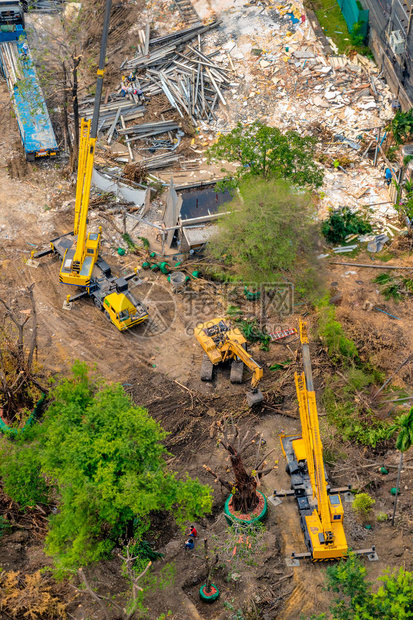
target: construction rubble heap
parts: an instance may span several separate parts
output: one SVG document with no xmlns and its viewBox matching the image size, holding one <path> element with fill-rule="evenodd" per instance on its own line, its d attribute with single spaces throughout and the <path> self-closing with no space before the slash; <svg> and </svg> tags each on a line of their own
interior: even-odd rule
<svg viewBox="0 0 413 620">
<path fill-rule="evenodd" d="M 329 210 L 348 206 L 352 211 L 364 209 L 374 225 L 374 233 L 367 241 L 382 233 L 392 237 L 397 229 L 397 213 L 390 198 L 384 176 L 384 159 L 378 150 L 378 166 L 373 166 L 374 149 L 379 149 L 386 136 L 385 128 L 392 116 L 392 95 L 374 62 L 356 53 L 349 57 L 332 52 L 335 43 L 323 37 L 317 37 L 301 3 L 246 5 L 240 0 L 230 3 L 193 4 L 200 20 L 192 19 L 183 24 L 181 12 L 175 22 L 166 4 L 144 28 L 138 31 L 138 43 L 134 57 L 125 59 L 120 67 L 120 82 L 116 91 L 108 95 L 102 104 L 99 128 L 107 143 L 126 144 L 127 151 L 115 153 L 118 163 L 133 162 L 150 173 L 150 178 L 167 183 L 171 174 L 185 177 L 186 182 L 212 180 L 223 176 L 206 165 L 205 149 L 214 142 L 219 133 L 227 133 L 238 123 L 247 124 L 258 120 L 266 124 L 318 138 L 318 159 L 324 170 L 324 184 L 319 194 L 319 217 L 324 220 Z M 81 102 L 81 114 L 89 118 L 92 111 L 93 97 Z M 187 135 L 188 120 L 194 128 L 195 137 Z M 197 153 L 197 159 L 189 159 L 189 152 Z M 162 168 L 168 169 L 167 176 L 162 177 Z M 152 170 L 157 170 L 158 177 L 153 177 Z"/>
</svg>

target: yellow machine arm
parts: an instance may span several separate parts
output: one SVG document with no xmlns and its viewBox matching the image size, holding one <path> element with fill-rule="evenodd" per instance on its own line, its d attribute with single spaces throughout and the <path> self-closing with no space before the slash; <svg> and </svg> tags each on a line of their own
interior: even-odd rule
<svg viewBox="0 0 413 620">
<path fill-rule="evenodd" d="M 300 376 L 296 373 L 295 378 L 300 408 L 300 415 L 303 431 L 303 438 L 306 446 L 307 456 L 307 464 L 314 491 L 317 497 L 318 509 L 326 541 L 332 541 L 334 537 L 332 526 L 324 467 L 322 442 L 320 436 L 318 416 L 312 373 L 309 348 L 309 342 L 307 332 L 307 326 L 305 322 L 300 321 L 300 338 L 302 346 L 304 373 Z"/>
<path fill-rule="evenodd" d="M 87 121 L 82 118 L 81 121 L 78 166 L 76 192 L 75 212 L 74 229 L 74 234 L 77 235 L 79 231 L 79 217 L 82 205 L 83 191 L 86 172 L 88 153 L 88 144 L 90 132 L 91 120 Z"/>
<path fill-rule="evenodd" d="M 96 138 L 90 138 L 90 128 L 91 122 L 81 119 L 81 136 L 79 154 L 79 170 L 82 174 L 78 175 L 76 193 L 75 218 L 75 232 L 77 228 L 77 236 L 76 249 L 73 261 L 73 271 L 79 271 L 85 257 L 86 251 L 87 225 L 87 221 L 90 196 L 91 183 L 94 161 L 94 155 Z M 80 194 L 80 205 L 78 208 L 78 197 Z"/>
<path fill-rule="evenodd" d="M 227 339 L 220 350 L 224 353 L 223 362 L 231 355 L 233 357 L 238 357 L 253 373 L 251 385 L 254 390 L 258 385 L 263 376 L 263 369 L 239 343 L 231 340 Z"/>
<path fill-rule="evenodd" d="M 76 238 L 74 249 L 68 249 L 63 258 L 60 274 L 60 281 L 66 284 L 88 287 L 91 279 L 94 266 L 97 260 L 100 246 L 100 229 L 98 233 L 87 233 L 87 221 L 96 142 L 97 140 L 99 113 L 102 94 L 104 72 L 111 6 L 112 0 L 106 0 L 105 12 L 101 45 L 93 114 L 91 121 L 81 120 L 79 154 L 75 209 L 74 232 Z"/>
</svg>

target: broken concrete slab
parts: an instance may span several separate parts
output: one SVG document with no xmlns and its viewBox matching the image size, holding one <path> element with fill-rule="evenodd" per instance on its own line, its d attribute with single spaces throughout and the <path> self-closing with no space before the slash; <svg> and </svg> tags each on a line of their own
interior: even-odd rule
<svg viewBox="0 0 413 620">
<path fill-rule="evenodd" d="M 389 241 L 389 237 L 385 234 L 381 234 L 376 236 L 374 240 L 370 241 L 367 246 L 367 251 L 372 253 L 376 253 L 381 251 L 386 243 Z"/>
<path fill-rule="evenodd" d="M 93 169 L 92 178 L 92 184 L 102 191 L 107 192 L 112 192 L 121 197 L 126 201 L 134 204 L 137 206 L 144 206 L 148 189 L 135 189 L 120 182 L 118 182 Z"/>
</svg>

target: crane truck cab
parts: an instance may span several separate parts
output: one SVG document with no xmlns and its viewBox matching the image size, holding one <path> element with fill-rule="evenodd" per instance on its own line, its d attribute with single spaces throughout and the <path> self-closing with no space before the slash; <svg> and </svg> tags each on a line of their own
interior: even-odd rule
<svg viewBox="0 0 413 620">
<path fill-rule="evenodd" d="M 76 252 L 77 248 L 72 246 L 65 251 L 62 262 L 59 277 L 60 282 L 71 285 L 88 287 L 91 281 L 93 269 L 98 259 L 100 246 L 100 238 L 101 234 L 99 229 L 99 233 L 90 232 L 87 236 L 84 247 L 84 253 L 80 261 L 76 261 Z"/>
<path fill-rule="evenodd" d="M 145 307 L 133 297 L 129 291 L 127 294 L 114 292 L 104 298 L 103 304 L 105 316 L 121 331 L 126 330 L 144 321 L 148 318 L 148 313 Z"/>
<path fill-rule="evenodd" d="M 5 42 L 18 40 L 21 35 L 24 35 L 24 13 L 22 5 L 20 4 L 18 0 L 0 0 L 0 43 Z"/>
</svg>

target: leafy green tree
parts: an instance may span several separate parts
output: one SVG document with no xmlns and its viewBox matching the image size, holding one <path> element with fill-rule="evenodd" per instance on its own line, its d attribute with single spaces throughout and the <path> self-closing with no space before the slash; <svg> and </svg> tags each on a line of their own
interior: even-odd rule
<svg viewBox="0 0 413 620">
<path fill-rule="evenodd" d="M 408 413 L 400 417 L 398 421 L 399 432 L 396 441 L 396 449 L 400 451 L 400 456 L 396 488 L 396 493 L 394 503 L 392 518 L 392 525 L 394 525 L 395 516 L 397 504 L 399 486 L 404 453 L 412 446 L 413 440 L 413 406 Z"/>
<path fill-rule="evenodd" d="M 372 591 L 372 585 L 366 578 L 366 570 L 357 556 L 350 554 L 348 559 L 328 568 L 327 573 L 327 589 L 338 595 L 330 606 L 330 614 L 323 614 L 316 616 L 312 616 L 312 620 L 321 620 L 327 618 L 334 620 L 409 620 L 413 619 L 413 574 L 401 568 L 393 571 L 388 570 L 377 580 L 382 583 L 377 592 Z"/>
<path fill-rule="evenodd" d="M 57 568 L 72 569 L 103 558 L 115 547 L 119 538 L 135 523 L 135 536 L 149 527 L 151 511 L 172 510 L 179 523 L 207 513 L 211 508 L 211 490 L 194 479 L 179 479 L 175 473 L 169 471 L 165 462 L 166 450 L 162 443 L 167 434 L 145 409 L 135 406 L 120 384 L 109 385 L 89 375 L 88 368 L 84 363 L 76 362 L 73 367 L 73 376 L 58 383 L 51 392 L 51 404 L 41 424 L 34 428 L 29 445 L 15 446 L 16 453 L 32 449 L 40 466 L 32 472 L 37 472 L 39 486 L 42 479 L 47 479 L 49 486 L 54 487 L 57 498 L 57 512 L 50 517 L 49 530 L 46 540 L 46 552 L 53 557 Z M 2 471 L 11 496 L 16 487 L 14 470 L 10 469 Z"/>
<path fill-rule="evenodd" d="M 402 110 L 397 111 L 395 115 L 390 124 L 390 128 L 396 143 L 396 145 L 401 145 L 405 140 L 410 139 L 413 135 L 413 108 L 405 112 L 401 111 Z"/>
<path fill-rule="evenodd" d="M 209 244 L 210 252 L 213 258 L 217 259 L 227 267 L 231 278 L 254 283 L 293 282 L 300 292 L 312 295 L 318 292 L 320 277 L 320 266 L 317 262 L 318 240 L 311 199 L 307 193 L 295 191 L 287 181 L 258 178 L 253 182 L 245 180 L 239 188 L 239 196 L 234 199 L 230 205 L 231 213 L 219 219 L 219 230 Z M 228 211 L 227 203 L 224 211 Z"/>
<path fill-rule="evenodd" d="M 223 160 L 240 164 L 235 177 L 238 181 L 247 175 L 256 177 L 289 179 L 294 185 L 318 187 L 322 185 L 323 177 L 322 169 L 315 163 L 314 158 L 317 139 L 313 137 L 303 137 L 292 129 L 284 134 L 277 128 L 267 126 L 257 121 L 249 125 L 238 124 L 229 134 L 221 134 L 216 143 L 211 146 L 208 151 L 208 157 L 209 161 L 221 162 Z M 231 175 L 227 170 L 222 170 Z"/>
<path fill-rule="evenodd" d="M 35 443 L 25 444 L 23 439 L 19 438 L 15 441 L 10 441 L 10 439 L 3 438 L 0 448 L 0 475 L 3 480 L 3 486 L 4 492 L 8 495 L 22 507 L 34 507 L 36 504 L 47 503 L 49 495 L 49 488 L 43 477 L 39 475 L 39 458 L 38 447 Z"/>
</svg>

